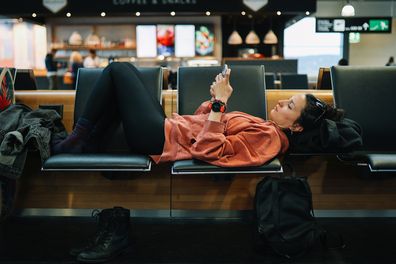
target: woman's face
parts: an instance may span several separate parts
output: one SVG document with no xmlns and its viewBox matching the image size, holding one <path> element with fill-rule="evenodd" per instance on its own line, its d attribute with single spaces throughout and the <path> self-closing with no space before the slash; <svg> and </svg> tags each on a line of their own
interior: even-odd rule
<svg viewBox="0 0 396 264">
<path fill-rule="evenodd" d="M 296 123 L 297 120 L 300 116 L 302 111 L 305 107 L 306 103 L 306 99 L 305 94 L 300 94 L 292 96 L 289 100 L 279 100 L 276 106 L 271 110 L 269 118 L 276 123 L 276 124 L 282 128 L 288 128 L 293 131 L 298 132 L 303 130 L 302 126 Z"/>
</svg>

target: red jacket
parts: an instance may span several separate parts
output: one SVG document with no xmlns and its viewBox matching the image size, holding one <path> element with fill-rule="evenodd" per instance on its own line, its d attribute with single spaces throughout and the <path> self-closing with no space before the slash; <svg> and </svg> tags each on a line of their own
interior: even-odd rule
<svg viewBox="0 0 396 264">
<path fill-rule="evenodd" d="M 161 162 L 172 161 L 195 158 L 219 166 L 228 167 L 251 166 L 257 166 L 261 165 L 287 150 L 289 143 L 286 135 L 274 122 L 265 120 L 240 112 L 231 112 L 222 115 L 221 122 L 211 121 L 207 120 L 210 111 L 208 107 L 208 102 L 204 102 L 196 111 L 194 115 L 183 115 L 173 114 L 172 117 L 165 120 L 165 143 L 162 155 L 151 155 L 152 159 L 157 163 Z"/>
</svg>

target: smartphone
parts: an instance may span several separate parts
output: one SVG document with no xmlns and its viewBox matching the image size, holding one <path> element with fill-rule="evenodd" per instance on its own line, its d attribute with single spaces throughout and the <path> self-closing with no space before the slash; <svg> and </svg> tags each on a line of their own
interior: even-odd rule
<svg viewBox="0 0 396 264">
<path fill-rule="evenodd" d="M 223 78 L 224 77 L 225 77 L 226 74 L 228 69 L 228 65 L 226 64 L 225 63 L 222 71 Z"/>
</svg>

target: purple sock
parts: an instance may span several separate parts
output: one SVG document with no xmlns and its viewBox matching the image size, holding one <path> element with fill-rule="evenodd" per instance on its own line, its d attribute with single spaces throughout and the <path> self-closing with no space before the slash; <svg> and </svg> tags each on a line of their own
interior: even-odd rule
<svg viewBox="0 0 396 264">
<path fill-rule="evenodd" d="M 87 119 L 83 118 L 79 118 L 72 132 L 67 138 L 60 142 L 52 146 L 52 155 L 56 154 L 67 153 L 82 153 L 84 150 L 88 140 L 93 127 L 92 122 Z"/>
</svg>

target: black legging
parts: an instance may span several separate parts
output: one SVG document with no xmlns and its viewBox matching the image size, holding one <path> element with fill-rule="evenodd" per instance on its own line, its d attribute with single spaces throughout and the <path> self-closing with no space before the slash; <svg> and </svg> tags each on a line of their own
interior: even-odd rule
<svg viewBox="0 0 396 264">
<path fill-rule="evenodd" d="M 96 125 L 105 115 L 107 120 L 115 117 L 108 116 L 116 113 L 120 114 L 124 129 L 126 139 L 131 151 L 144 154 L 161 154 L 162 152 L 165 139 L 164 132 L 164 125 L 165 115 L 161 105 L 158 101 L 149 91 L 145 85 L 140 73 L 132 64 L 128 63 L 113 62 L 104 69 L 99 79 L 96 83 L 89 97 L 82 116 Z"/>
</svg>

